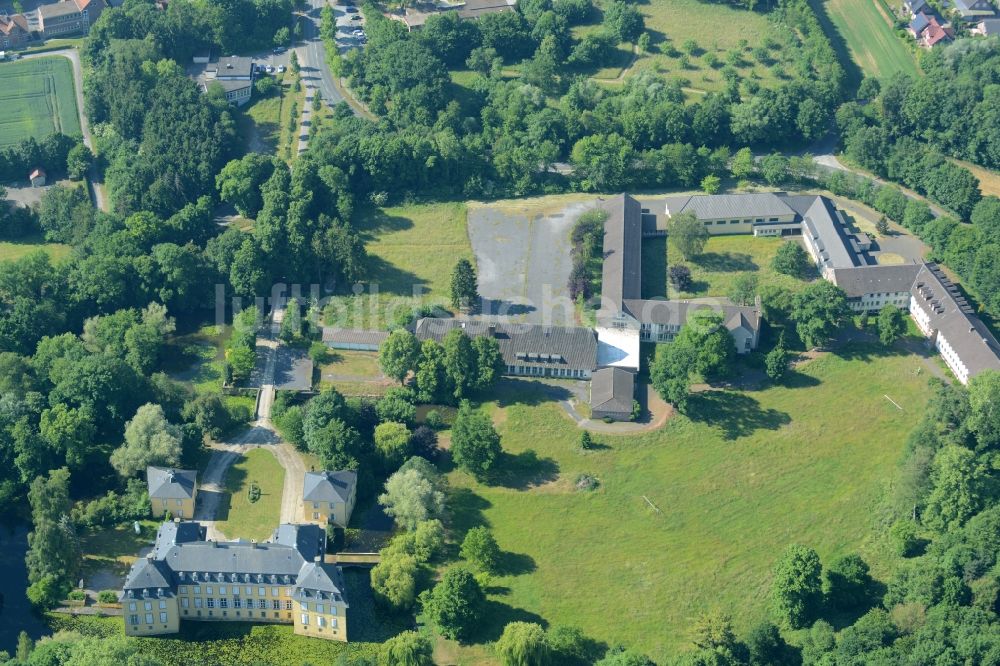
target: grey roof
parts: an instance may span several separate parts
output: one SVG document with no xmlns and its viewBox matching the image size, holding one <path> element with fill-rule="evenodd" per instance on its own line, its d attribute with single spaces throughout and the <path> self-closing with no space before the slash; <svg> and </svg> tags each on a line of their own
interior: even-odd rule
<svg viewBox="0 0 1000 666">
<path fill-rule="evenodd" d="M 985 35 L 990 36 L 1000 34 L 1000 18 L 993 18 L 989 19 L 980 20 L 979 24 Z"/>
<path fill-rule="evenodd" d="M 325 552 L 325 532 L 316 525 L 308 524 L 285 524 L 278 525 L 270 540 L 273 543 L 293 547 L 301 553 L 306 560 L 310 560 Z"/>
<path fill-rule="evenodd" d="M 820 251 L 820 269 L 829 268 L 833 269 L 864 265 L 863 259 L 852 248 L 846 225 L 830 201 L 824 197 L 817 196 L 803 217 L 803 234 L 811 237 Z"/>
<path fill-rule="evenodd" d="M 621 368 L 602 368 L 593 374 L 591 382 L 591 408 L 596 411 L 631 414 L 634 395 L 634 384 L 635 378 L 632 372 Z"/>
<path fill-rule="evenodd" d="M 850 297 L 861 297 L 867 294 L 878 293 L 896 293 L 909 291 L 918 273 L 921 269 L 921 264 L 902 264 L 900 265 L 877 265 L 835 269 L 833 273 L 833 281 L 839 287 Z"/>
<path fill-rule="evenodd" d="M 308 501 L 347 502 L 357 483 L 357 473 L 353 471 L 323 471 L 319 472 L 306 472 L 304 476 L 303 489 L 303 499 Z"/>
<path fill-rule="evenodd" d="M 163 522 L 158 530 L 154 547 L 154 551 L 165 551 L 169 546 L 182 543 L 194 542 L 204 540 L 206 531 L 198 522 L 190 521 L 175 522 Z"/>
<path fill-rule="evenodd" d="M 208 71 L 216 70 L 216 77 L 252 76 L 253 68 L 253 62 L 252 58 L 239 56 L 220 57 L 216 63 L 211 63 L 208 67 Z"/>
<path fill-rule="evenodd" d="M 343 594 L 344 585 L 341 570 L 336 567 L 327 567 L 321 563 L 309 562 L 304 564 L 299 573 L 293 592 L 292 597 L 299 600 L 331 600 L 346 603 Z"/>
<path fill-rule="evenodd" d="M 929 325 L 946 339 L 967 369 L 970 379 L 984 370 L 1000 370 L 1000 344 L 979 318 L 975 316 L 972 309 L 958 289 L 934 263 L 922 264 L 911 289 L 911 296 L 929 315 Z"/>
<path fill-rule="evenodd" d="M 259 585 L 296 585 L 296 593 L 313 598 L 328 598 L 343 602 L 343 584 L 339 568 L 325 568 L 322 563 L 326 545 L 325 533 L 319 526 L 283 524 L 276 529 L 272 541 L 259 544 L 242 540 L 227 542 L 204 542 L 204 530 L 196 523 L 166 523 L 160 527 L 153 551 L 133 564 L 123 587 L 125 597 L 141 598 L 140 590 L 157 590 L 149 594 L 173 594 L 173 586 L 181 582 L 196 581 Z"/>
<path fill-rule="evenodd" d="M 750 193 L 748 194 L 701 195 L 666 198 L 666 213 L 670 216 L 686 212 L 693 212 L 699 220 L 738 218 L 777 217 L 795 213 L 780 195 L 773 193 Z"/>
<path fill-rule="evenodd" d="M 323 327 L 322 332 L 322 342 L 329 344 L 334 344 L 338 343 L 347 344 L 368 344 L 378 346 L 388 338 L 389 333 L 385 331 L 357 329 L 347 329 L 332 327 Z"/>
<path fill-rule="evenodd" d="M 603 256 L 602 297 L 617 309 L 621 308 L 623 299 L 641 298 L 641 256 L 642 216 L 640 203 L 629 195 L 623 194 L 598 204 L 608 215 L 604 225 Z"/>
<path fill-rule="evenodd" d="M 906 4 L 908 8 L 911 13 L 915 13 L 919 12 L 927 6 L 926 0 L 906 0 Z"/>
<path fill-rule="evenodd" d="M 193 470 L 180 470 L 169 468 L 153 466 L 148 466 L 147 473 L 148 492 L 151 499 L 191 499 L 195 494 L 197 472 Z"/>
<path fill-rule="evenodd" d="M 760 311 L 757 307 L 738 306 L 731 303 L 679 301 L 657 299 L 625 300 L 624 309 L 641 323 L 659 324 L 664 325 L 671 324 L 683 326 L 692 315 L 701 310 L 711 310 L 722 314 L 724 324 L 729 331 L 742 327 L 755 335 L 760 326 Z"/>
<path fill-rule="evenodd" d="M 250 88 L 253 84 L 253 82 L 249 80 L 229 79 L 207 79 L 204 81 L 205 91 L 213 84 L 218 84 L 226 92 L 232 92 L 243 89 Z"/>
<path fill-rule="evenodd" d="M 123 585 L 124 590 L 162 589 L 172 591 L 172 573 L 167 565 L 161 561 L 148 557 L 144 557 L 136 560 L 129 572 Z"/>
<path fill-rule="evenodd" d="M 39 6 L 38 11 L 39 15 L 44 19 L 54 18 L 68 15 L 80 12 L 80 8 L 73 1 L 65 1 Z"/>
<path fill-rule="evenodd" d="M 919 35 L 930 23 L 928 18 L 922 11 L 917 14 L 909 24 L 909 29 L 914 33 Z"/>
<path fill-rule="evenodd" d="M 954 8 L 965 18 L 974 18 L 979 17 L 992 16 L 996 13 L 992 6 L 984 0 L 954 0 Z"/>
<path fill-rule="evenodd" d="M 596 367 L 597 355 L 597 337 L 592 329 L 579 327 L 557 327 L 538 324 L 518 324 L 496 323 L 479 320 L 462 320 L 447 318 L 422 318 L 416 323 L 415 334 L 420 341 L 431 339 L 440 342 L 450 330 L 458 328 L 471 338 L 490 335 L 496 339 L 505 364 L 532 367 L 551 367 L 555 364 L 566 368 L 591 371 Z"/>
</svg>

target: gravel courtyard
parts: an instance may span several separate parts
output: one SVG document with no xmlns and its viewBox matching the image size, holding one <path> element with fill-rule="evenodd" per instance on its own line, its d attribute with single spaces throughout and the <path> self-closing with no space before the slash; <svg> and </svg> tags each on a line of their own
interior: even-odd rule
<svg viewBox="0 0 1000 666">
<path fill-rule="evenodd" d="M 567 284 L 572 265 L 570 251 L 570 234 L 578 216 L 593 206 L 596 200 L 575 198 L 554 203 L 551 199 L 475 205 L 468 208 L 468 232 L 477 263 L 480 295 L 486 300 L 482 314 L 508 316 L 515 321 L 556 325 L 574 325 L 574 309 L 568 293 Z"/>
</svg>

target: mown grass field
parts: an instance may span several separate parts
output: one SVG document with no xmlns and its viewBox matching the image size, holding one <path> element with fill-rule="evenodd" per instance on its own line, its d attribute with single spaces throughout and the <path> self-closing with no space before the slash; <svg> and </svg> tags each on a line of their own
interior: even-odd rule
<svg viewBox="0 0 1000 666">
<path fill-rule="evenodd" d="M 702 254 L 692 260 L 685 260 L 672 244 L 663 238 L 643 239 L 643 290 L 646 297 L 667 296 L 671 298 L 686 298 L 712 296 L 722 297 L 726 296 L 737 277 L 746 273 L 753 273 L 758 279 L 760 286 L 775 284 L 794 290 L 801 288 L 803 282 L 796 278 L 778 273 L 771 268 L 771 262 L 781 244 L 788 241 L 777 238 L 755 237 L 751 235 L 712 236 L 706 244 Z M 688 266 L 691 270 L 693 285 L 691 291 L 681 292 L 669 285 L 665 293 L 666 267 L 681 264 Z M 662 261 L 666 244 L 666 266 Z"/>
<path fill-rule="evenodd" d="M 19 259 L 29 254 L 38 250 L 44 250 L 53 261 L 58 261 L 66 258 L 71 253 L 71 246 L 57 243 L 31 242 L 0 242 L 0 262 Z"/>
<path fill-rule="evenodd" d="M 356 214 L 354 224 L 364 238 L 369 256 L 366 285 L 362 297 L 339 297 L 332 300 L 326 311 L 327 324 L 358 328 L 385 328 L 398 313 L 405 313 L 417 305 L 432 303 L 446 306 L 449 299 L 450 276 L 455 264 L 461 258 L 473 259 L 472 251 L 466 228 L 466 207 L 464 202 L 408 205 L 382 208 L 369 207 Z M 414 298 L 415 287 L 422 291 L 422 298 Z"/>
<path fill-rule="evenodd" d="M 918 71 L 913 53 L 897 34 L 890 23 L 891 19 L 879 4 L 879 0 L 823 0 L 822 6 L 840 37 L 846 44 L 852 58 L 866 75 L 878 78 L 886 78 L 895 73 L 903 73 L 916 76 Z"/>
<path fill-rule="evenodd" d="M 0 146 L 13 144 L 30 137 L 41 139 L 55 131 L 69 135 L 81 134 L 73 82 L 71 64 L 67 59 L 59 56 L 0 63 Z"/>
<path fill-rule="evenodd" d="M 951 161 L 969 170 L 979 181 L 979 190 L 983 196 L 1000 196 L 1000 173 L 969 162 L 955 159 L 951 159 Z"/>
<path fill-rule="evenodd" d="M 772 565 L 787 544 L 800 543 L 815 547 L 824 560 L 859 550 L 883 579 L 896 563 L 878 555 L 883 551 L 873 539 L 873 516 L 909 433 L 929 398 L 928 371 L 916 356 L 884 352 L 881 347 L 857 345 L 806 363 L 787 386 L 752 392 L 715 392 L 695 397 L 690 416 L 676 416 L 660 431 L 629 437 L 596 435 L 600 449 L 585 454 L 575 450 L 579 431 L 558 406 L 528 382 L 507 382 L 489 406 L 505 447 L 504 478 L 494 485 L 481 485 L 463 472 L 451 472 L 450 510 L 457 539 L 470 526 L 489 524 L 503 550 L 505 574 L 493 579 L 490 614 L 475 642 L 494 640 L 506 622 L 516 619 L 577 626 L 596 640 L 638 648 L 658 662 L 688 646 L 689 628 L 701 612 L 718 609 L 731 615 L 740 633 L 766 618 Z M 446 644 L 458 663 L 477 663 L 485 656 L 481 647 L 462 649 Z M 597 491 L 576 491 L 573 482 L 584 472 L 601 480 Z M 883 395 L 889 395 L 904 408 L 898 411 Z"/>
<path fill-rule="evenodd" d="M 217 527 L 229 539 L 241 538 L 262 541 L 271 536 L 280 519 L 282 489 L 284 480 L 284 470 L 273 453 L 263 448 L 256 448 L 249 451 L 231 466 L 226 476 L 225 489 L 228 497 L 223 499 L 219 507 Z M 250 502 L 249 491 L 252 484 L 260 488 L 261 494 L 257 502 Z"/>
</svg>

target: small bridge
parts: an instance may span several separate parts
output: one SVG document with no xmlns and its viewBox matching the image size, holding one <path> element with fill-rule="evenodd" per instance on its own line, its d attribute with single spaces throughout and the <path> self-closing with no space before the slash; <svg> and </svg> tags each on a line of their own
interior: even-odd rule
<svg viewBox="0 0 1000 666">
<path fill-rule="evenodd" d="M 360 553 L 345 552 L 327 555 L 324 563 L 342 566 L 370 568 L 378 564 L 381 558 L 380 554 L 376 552 L 372 553 Z"/>
</svg>

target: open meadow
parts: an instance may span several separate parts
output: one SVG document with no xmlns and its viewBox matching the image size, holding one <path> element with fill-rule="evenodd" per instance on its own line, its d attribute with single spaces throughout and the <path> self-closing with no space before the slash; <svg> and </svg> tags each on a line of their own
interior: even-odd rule
<svg viewBox="0 0 1000 666">
<path fill-rule="evenodd" d="M 929 398 L 928 372 L 919 357 L 868 345 L 853 345 L 801 365 L 785 385 L 752 392 L 709 392 L 694 398 L 690 416 L 676 416 L 662 430 L 631 437 L 597 435 L 598 449 L 584 454 L 575 448 L 580 431 L 535 383 L 509 380 L 503 383 L 496 401 L 487 405 L 503 438 L 505 476 L 489 486 L 477 482 L 463 472 L 451 472 L 450 511 L 457 536 L 474 525 L 489 524 L 505 554 L 490 595 L 493 606 L 477 642 L 496 639 L 506 621 L 521 619 L 576 626 L 595 639 L 645 650 L 656 662 L 687 646 L 688 630 L 701 611 L 718 610 L 731 614 L 740 633 L 767 617 L 767 599 L 774 559 L 790 542 L 814 546 L 824 560 L 858 550 L 882 579 L 894 565 L 871 540 L 879 498 L 892 478 L 906 437 Z M 574 481 L 583 473 L 599 478 L 598 490 L 576 491 Z M 476 662 L 476 649 L 458 650 L 459 662 Z M 899 410 L 883 396 L 888 395 L 903 407 Z"/>
<path fill-rule="evenodd" d="M 908 46 L 896 32 L 891 22 L 891 17 L 880 0 L 823 0 L 815 3 L 820 14 L 824 12 L 830 21 L 824 25 L 828 32 L 832 29 L 838 34 L 830 35 L 834 42 L 845 43 L 850 56 L 856 65 L 868 76 L 884 79 L 896 73 L 901 73 L 916 76 L 918 71 L 914 55 Z"/>
<path fill-rule="evenodd" d="M 326 309 L 326 324 L 358 328 L 385 328 L 396 314 L 403 315 L 422 302 L 431 302 L 446 306 L 449 299 L 450 277 L 455 264 L 461 258 L 472 259 L 472 250 L 466 230 L 466 207 L 464 203 L 439 203 L 435 204 L 417 204 L 383 208 L 371 207 L 361 211 L 354 217 L 354 224 L 364 238 L 369 256 L 368 277 L 362 297 L 336 297 Z M 414 298 L 414 287 L 422 288 L 423 299 Z M 377 296 L 371 293 L 377 288 Z"/>
<path fill-rule="evenodd" d="M 13 144 L 30 137 L 41 139 L 55 131 L 68 135 L 77 135 L 81 133 L 73 82 L 71 63 L 65 57 L 53 56 L 0 64 L 0 146 Z"/>
<path fill-rule="evenodd" d="M 17 260 L 38 250 L 44 250 L 53 262 L 57 262 L 69 256 L 71 249 L 68 245 L 57 243 L 45 243 L 39 238 L 34 241 L 0 242 L 0 262 Z"/>
</svg>

